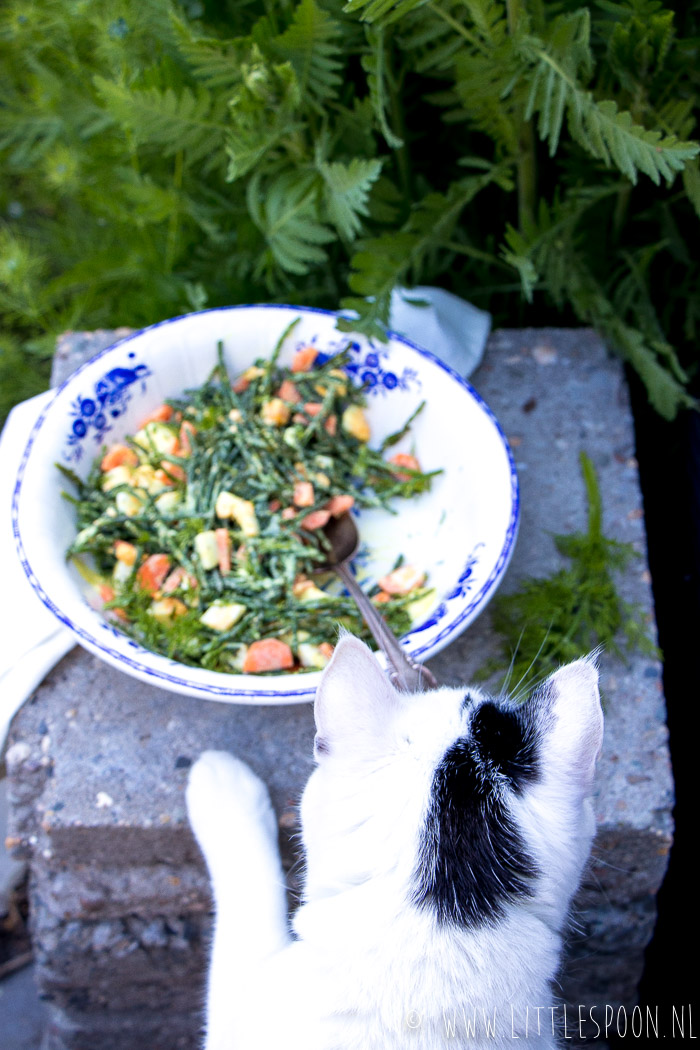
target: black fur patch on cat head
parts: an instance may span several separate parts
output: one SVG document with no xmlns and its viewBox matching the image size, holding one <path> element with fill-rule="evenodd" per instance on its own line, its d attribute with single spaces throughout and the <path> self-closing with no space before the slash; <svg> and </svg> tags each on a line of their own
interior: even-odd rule
<svg viewBox="0 0 700 1050">
<path fill-rule="evenodd" d="M 416 906 L 433 910 L 439 922 L 474 928 L 492 922 L 502 915 L 506 904 L 531 895 L 531 883 L 538 872 L 508 808 L 508 797 L 511 792 L 518 794 L 537 777 L 537 751 L 535 731 L 521 712 L 486 701 L 475 710 L 467 735 L 457 740 L 444 755 L 435 770 L 427 815 L 422 831 L 412 899 Z"/>
</svg>

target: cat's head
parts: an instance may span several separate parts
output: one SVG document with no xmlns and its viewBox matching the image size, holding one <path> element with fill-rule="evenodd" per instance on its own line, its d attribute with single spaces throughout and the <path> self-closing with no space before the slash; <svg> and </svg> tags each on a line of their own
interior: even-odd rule
<svg viewBox="0 0 700 1050">
<path fill-rule="evenodd" d="M 365 644 L 345 635 L 323 675 L 315 701 L 317 765 L 301 801 L 310 895 L 328 895 L 378 877 L 401 887 L 409 905 L 433 914 L 438 923 L 472 928 L 496 921 L 507 909 L 525 902 L 555 924 L 562 920 L 590 849 L 595 824 L 589 798 L 603 734 L 595 661 L 585 658 L 558 670 L 520 706 L 470 688 L 446 688 L 412 696 L 396 691 Z"/>
</svg>

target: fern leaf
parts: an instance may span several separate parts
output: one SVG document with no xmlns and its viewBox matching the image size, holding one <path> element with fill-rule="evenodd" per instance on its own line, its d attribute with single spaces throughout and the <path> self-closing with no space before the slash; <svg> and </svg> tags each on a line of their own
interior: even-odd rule
<svg viewBox="0 0 700 1050">
<path fill-rule="evenodd" d="M 551 156 L 556 152 L 566 112 L 572 137 L 588 152 L 608 165 L 616 167 L 635 184 L 639 172 L 646 174 L 658 185 L 663 176 L 669 183 L 700 150 L 697 143 L 679 140 L 673 134 L 663 137 L 660 131 L 647 129 L 634 122 L 630 112 L 620 111 L 614 100 L 596 101 L 592 93 L 581 87 L 577 78 L 581 69 L 585 70 L 590 61 L 587 11 L 582 11 L 573 16 L 561 16 L 555 20 L 549 42 L 541 45 L 533 44 L 532 38 L 522 43 L 522 50 L 534 61 L 529 74 L 530 82 L 525 114 L 528 120 L 537 112 L 539 137 L 548 141 Z"/>
<path fill-rule="evenodd" d="M 663 418 L 671 421 L 682 408 L 697 408 L 697 404 L 687 392 L 682 384 L 660 361 L 658 355 L 639 330 L 623 323 L 615 316 L 604 316 L 598 319 L 598 325 L 603 334 L 608 337 L 622 357 L 630 363 L 644 383 L 650 403 Z"/>
<path fill-rule="evenodd" d="M 502 176 L 501 168 L 494 166 L 487 173 L 468 177 L 452 184 L 447 194 L 430 193 L 417 204 L 402 230 L 362 241 L 351 260 L 352 271 L 348 281 L 352 291 L 373 301 L 363 306 L 361 299 L 343 300 L 342 306 L 359 311 L 361 322 L 368 317 L 373 324 L 378 318 L 378 304 L 382 312 L 387 312 L 391 292 L 396 285 L 414 278 L 407 283 L 420 283 L 422 266 L 431 251 L 435 251 L 448 242 L 465 207 L 483 188 Z"/>
<path fill-rule="evenodd" d="M 296 74 L 302 95 L 309 96 L 318 107 L 337 98 L 339 89 L 342 83 L 341 71 L 343 64 L 341 60 L 342 49 L 338 41 L 341 31 L 339 24 L 317 5 L 314 0 L 302 0 L 294 10 L 291 23 L 284 33 L 274 39 L 270 45 L 272 52 L 284 61 L 290 62 Z"/>
<path fill-rule="evenodd" d="M 127 85 L 96 76 L 95 85 L 108 110 L 117 123 L 131 132 L 136 143 L 158 148 L 166 157 L 182 150 L 190 164 L 206 161 L 205 169 L 210 169 L 226 160 L 223 147 L 227 126 L 225 122 L 226 105 L 223 99 L 214 97 L 203 85 L 196 90 L 184 87 L 179 94 L 172 88 L 159 89 L 154 87 L 143 90 L 130 89 Z"/>
<path fill-rule="evenodd" d="M 186 61 L 194 77 L 211 88 L 229 92 L 241 82 L 241 65 L 244 60 L 244 52 L 250 47 L 248 38 L 233 40 L 222 40 L 218 38 L 202 36 L 195 34 L 190 24 L 172 13 L 171 22 L 177 44 L 178 51 Z"/>
<path fill-rule="evenodd" d="M 318 204 L 319 188 L 317 175 L 289 170 L 266 181 L 258 171 L 250 180 L 247 189 L 247 202 L 251 218 L 262 234 L 273 260 L 281 270 L 297 275 L 307 274 L 312 266 L 322 264 L 327 256 L 322 246 L 334 239 L 332 231 L 320 221 Z"/>
<path fill-rule="evenodd" d="M 512 226 L 508 225 L 504 237 L 506 246 L 502 250 L 501 254 L 504 261 L 514 268 L 519 274 L 522 292 L 527 301 L 531 302 L 535 288 L 539 279 L 539 274 L 531 256 L 531 246 L 523 236 Z"/>
<path fill-rule="evenodd" d="M 430 0 L 351 0 L 345 5 L 344 11 L 351 14 L 360 13 L 364 21 L 388 24 L 397 20 L 411 12 L 430 3 Z"/>
<path fill-rule="evenodd" d="M 683 173 L 684 188 L 699 218 L 700 216 L 700 165 L 697 157 L 686 164 Z"/>
<path fill-rule="evenodd" d="M 660 131 L 649 131 L 634 122 L 629 112 L 619 111 L 616 103 L 612 99 L 595 103 L 589 95 L 578 120 L 572 126 L 572 132 L 581 145 L 596 144 L 594 148 L 588 150 L 607 163 L 612 161 L 634 184 L 638 171 L 645 173 L 658 185 L 662 176 L 670 183 L 676 173 L 683 170 L 686 162 L 698 155 L 700 147 L 697 143 L 680 141 L 673 135 L 662 138 Z"/>
<path fill-rule="evenodd" d="M 404 142 L 389 125 L 387 116 L 388 98 L 388 79 L 390 74 L 387 68 L 383 33 L 381 29 L 374 29 L 367 26 L 367 39 L 370 46 L 370 52 L 364 55 L 361 60 L 363 68 L 367 74 L 367 83 L 374 113 L 382 134 L 388 146 L 393 149 L 400 149 Z"/>
<path fill-rule="evenodd" d="M 368 199 L 371 188 L 381 174 L 382 160 L 364 159 L 355 156 L 348 164 L 317 161 L 317 167 L 324 181 L 324 193 L 326 213 L 342 237 L 349 241 L 354 240 L 362 229 L 362 218 L 368 215 Z"/>
</svg>

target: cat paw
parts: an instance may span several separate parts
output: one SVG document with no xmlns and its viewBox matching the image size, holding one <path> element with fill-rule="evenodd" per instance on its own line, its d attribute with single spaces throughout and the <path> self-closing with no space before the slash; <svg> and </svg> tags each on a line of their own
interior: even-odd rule
<svg viewBox="0 0 700 1050">
<path fill-rule="evenodd" d="M 252 826 L 261 825 L 267 833 L 276 836 L 277 826 L 266 786 L 247 764 L 222 751 L 208 751 L 203 753 L 191 769 L 186 794 L 187 809 L 191 827 L 206 856 L 224 840 L 239 836 Z"/>
</svg>

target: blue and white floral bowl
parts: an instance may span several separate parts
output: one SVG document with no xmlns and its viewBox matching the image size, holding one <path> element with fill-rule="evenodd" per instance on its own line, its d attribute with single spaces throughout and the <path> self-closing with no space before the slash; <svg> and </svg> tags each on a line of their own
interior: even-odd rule
<svg viewBox="0 0 700 1050">
<path fill-rule="evenodd" d="M 234 376 L 258 357 L 267 357 L 294 316 L 300 318 L 287 340 L 279 360 L 288 363 L 297 347 L 311 342 L 330 353 L 350 345 L 350 372 L 366 386 L 373 445 L 399 429 L 423 400 L 427 404 L 395 451 L 414 451 L 425 471 L 442 468 L 429 493 L 396 503 L 397 516 L 381 511 L 364 511 L 358 521 L 365 551 L 358 574 L 368 581 L 387 572 L 400 552 L 408 563 L 426 570 L 437 595 L 434 606 L 401 642 L 413 657 L 424 662 L 456 638 L 480 614 L 500 583 L 514 547 L 519 519 L 518 483 L 511 453 L 496 418 L 469 384 L 430 353 L 396 335 L 385 344 L 338 332 L 334 313 L 297 307 L 260 305 L 209 310 L 165 321 L 131 335 L 93 357 L 58 389 L 34 426 L 22 459 L 13 499 L 13 525 L 22 566 L 40 598 L 85 648 L 121 670 L 162 688 L 204 698 L 236 703 L 277 704 L 312 700 L 321 672 L 263 676 L 225 674 L 187 666 L 151 652 L 124 635 L 88 602 L 85 583 L 63 555 L 76 534 L 73 506 L 61 496 L 66 483 L 54 464 L 61 461 L 83 478 L 102 448 L 135 431 L 140 420 L 161 401 L 204 383 L 216 362 L 217 342 L 222 341 L 229 371 Z"/>
</svg>

